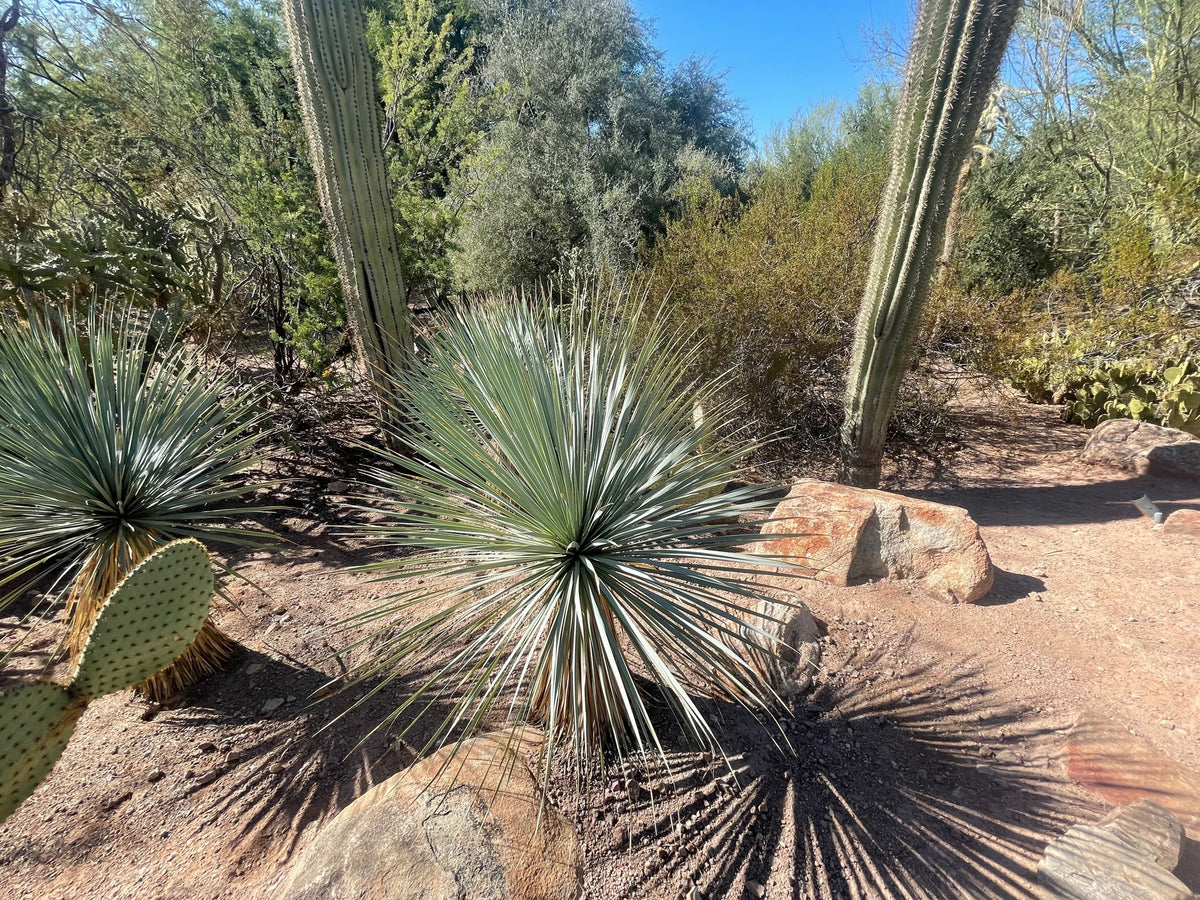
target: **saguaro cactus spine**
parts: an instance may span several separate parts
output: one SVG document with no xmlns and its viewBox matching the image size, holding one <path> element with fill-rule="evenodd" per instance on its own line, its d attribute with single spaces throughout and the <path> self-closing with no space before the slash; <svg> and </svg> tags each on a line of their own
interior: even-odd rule
<svg viewBox="0 0 1200 900">
<path fill-rule="evenodd" d="M 386 416 L 393 407 L 393 376 L 401 371 L 412 345 L 411 327 L 382 144 L 382 122 L 366 35 L 362 0 L 283 0 L 282 9 L 323 213 L 328 224 L 353 332 Z"/>
<path fill-rule="evenodd" d="M 945 238 L 948 216 L 960 170 L 971 149 L 1021 3 L 1017 0 L 921 0 L 891 144 L 891 169 L 884 196 L 847 384 L 840 481 L 870 488 L 878 485 L 885 437 L 921 318 L 922 310 Z"/>
<path fill-rule="evenodd" d="M 117 586 L 100 609 L 70 682 L 66 686 L 49 682 L 30 683 L 9 694 L 0 695 L 0 822 L 14 811 L 49 773 L 70 740 L 76 723 L 91 699 L 141 683 L 176 660 L 198 635 L 207 617 L 214 585 L 214 573 L 208 553 L 198 541 L 190 539 L 173 542 L 152 553 Z"/>
</svg>

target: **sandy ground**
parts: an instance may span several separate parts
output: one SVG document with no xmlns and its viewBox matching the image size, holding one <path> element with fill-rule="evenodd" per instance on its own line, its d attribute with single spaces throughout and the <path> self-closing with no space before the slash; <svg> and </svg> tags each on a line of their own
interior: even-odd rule
<svg viewBox="0 0 1200 900">
<path fill-rule="evenodd" d="M 1191 827 L 1183 873 L 1200 890 L 1200 577 L 1200 539 L 1163 536 L 1129 502 L 1145 492 L 1165 510 L 1200 506 L 1200 484 L 1130 477 L 1077 462 L 1087 432 L 1059 424 L 1054 410 L 1021 405 L 1001 413 L 958 412 L 963 444 L 954 454 L 893 479 L 887 488 L 967 508 L 979 524 L 998 571 L 994 590 L 980 605 L 946 605 L 905 584 L 879 583 L 844 589 L 806 582 L 797 589 L 826 629 L 825 661 L 816 689 L 772 732 L 734 708 L 709 704 L 735 774 L 711 757 L 671 746 L 669 770 L 657 762 L 632 767 L 579 796 L 565 779 L 549 784 L 549 799 L 578 824 L 586 852 L 585 897 L 799 897 L 1035 897 L 1036 863 L 1049 839 L 1134 795 L 1150 794 L 1172 805 Z M 272 897 L 295 855 L 327 820 L 363 791 L 411 762 L 419 732 L 407 743 L 371 730 L 405 693 L 400 683 L 353 710 L 354 692 L 315 704 L 307 698 L 341 671 L 331 652 L 349 639 L 330 626 L 378 599 L 382 588 L 344 570 L 378 552 L 344 537 L 338 526 L 356 514 L 328 491 L 329 474 L 300 471 L 300 509 L 269 521 L 283 540 L 278 546 L 228 557 L 254 584 L 230 583 L 241 610 L 223 609 L 217 620 L 243 647 L 227 671 L 172 708 L 149 708 L 127 691 L 92 704 L 54 773 L 0 829 L 0 893 L 4 898 L 195 899 Z M 3 675 L 9 680 L 40 671 L 53 637 L 49 628 Z M 0 618 L 0 640 L 13 625 Z"/>
</svg>

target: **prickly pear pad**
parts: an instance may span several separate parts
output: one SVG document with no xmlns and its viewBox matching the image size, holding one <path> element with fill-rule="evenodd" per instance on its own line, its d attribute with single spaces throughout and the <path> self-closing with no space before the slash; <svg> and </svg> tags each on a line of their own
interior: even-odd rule
<svg viewBox="0 0 1200 900">
<path fill-rule="evenodd" d="M 197 635 L 207 616 L 214 587 L 214 575 L 209 554 L 197 540 L 174 541 L 151 554 L 118 585 L 103 605 L 88 639 L 69 689 L 73 697 L 96 697 L 132 686 L 146 679 L 177 659 Z"/>
<path fill-rule="evenodd" d="M 73 700 L 65 688 L 53 683 L 36 683 L 23 686 L 12 693 L 0 696 L 0 822 L 12 813 L 49 773 L 65 748 L 84 706 L 82 701 Z"/>
</svg>

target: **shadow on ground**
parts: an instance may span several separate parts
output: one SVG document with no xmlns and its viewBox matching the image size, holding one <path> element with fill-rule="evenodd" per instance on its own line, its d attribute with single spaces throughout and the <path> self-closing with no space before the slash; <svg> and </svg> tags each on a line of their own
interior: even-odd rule
<svg viewBox="0 0 1200 900">
<path fill-rule="evenodd" d="M 228 676 L 211 681 L 189 698 L 184 708 L 159 712 L 162 727 L 175 731 L 189 747 L 207 747 L 202 737 L 217 732 L 215 749 L 196 758 L 177 789 L 177 797 L 196 811 L 188 827 L 194 834 L 217 823 L 229 836 L 230 849 L 243 857 L 268 852 L 282 861 L 292 854 L 303 831 L 339 811 L 374 785 L 415 761 L 411 746 L 421 747 L 433 727 L 446 713 L 434 706 L 403 742 L 394 737 L 405 722 L 378 728 L 411 692 L 411 683 L 397 680 L 375 694 L 365 685 L 329 693 L 330 674 L 289 659 L 245 651 Z"/>
<path fill-rule="evenodd" d="M 589 861 L 589 878 L 597 884 L 620 884 L 619 897 L 682 897 L 694 887 L 706 898 L 753 898 L 760 884 L 768 897 L 825 898 L 1006 898 L 1031 896 L 1037 863 L 1047 843 L 1077 821 L 1094 819 L 1100 812 L 1063 789 L 1055 759 L 1035 755 L 1054 735 L 1025 728 L 1022 709 L 996 708 L 974 666 L 958 665 L 950 673 L 917 669 L 870 681 L 834 678 L 784 721 L 776 737 L 736 705 L 714 704 L 710 712 L 734 772 L 707 754 L 676 750 L 667 752 L 671 770 L 649 760 L 600 794 L 595 792 L 573 811 L 590 836 L 627 837 L 621 848 L 610 840 L 603 862 Z"/>
<path fill-rule="evenodd" d="M 1178 508 L 1196 506 L 1200 501 L 1200 485 L 1180 480 L 1143 477 L 1085 484 L 1043 485 L 1015 485 L 995 487 L 975 487 L 904 491 L 911 496 L 966 508 L 979 525 L 999 527 L 1077 525 L 1137 519 L 1143 515 L 1132 502 L 1146 494 L 1166 515 Z"/>
</svg>

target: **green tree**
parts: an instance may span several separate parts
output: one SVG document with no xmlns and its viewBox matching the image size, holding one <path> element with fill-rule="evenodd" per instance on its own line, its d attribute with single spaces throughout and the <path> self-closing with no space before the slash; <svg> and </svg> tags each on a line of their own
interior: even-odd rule
<svg viewBox="0 0 1200 900">
<path fill-rule="evenodd" d="M 489 3 L 483 7 L 483 31 L 487 52 L 481 75 L 486 88 L 502 91 L 493 127 L 472 161 L 462 192 L 468 197 L 456 266 L 466 287 L 482 289 L 528 284 L 554 273 L 624 272 L 632 264 L 642 243 L 654 236 L 686 167 L 679 162 L 683 151 L 699 151 L 739 169 L 745 144 L 736 107 L 729 101 L 719 80 L 694 61 L 673 74 L 665 72 L 645 29 L 626 0 L 526 0 L 515 5 Z"/>
<path fill-rule="evenodd" d="M 261 322 L 272 337 L 278 378 L 294 377 L 297 359 L 320 373 L 336 348 L 342 321 L 340 293 L 319 210 L 278 14 L 272 8 L 237 0 L 227 3 L 91 5 L 83 12 L 70 5 L 39 7 L 21 29 L 13 89 L 28 127 L 9 204 L 0 210 L 0 229 L 13 237 L 0 248 L 0 297 L 69 305 L 111 295 L 174 309 L 200 334 L 222 339 Z"/>
<path fill-rule="evenodd" d="M 384 142 L 406 276 L 411 287 L 433 298 L 445 296 L 454 284 L 449 258 L 465 197 L 456 187 L 461 184 L 467 159 L 476 151 L 486 132 L 491 95 L 477 85 L 478 18 L 462 3 L 432 0 L 384 0 L 368 13 L 367 37 L 378 66 L 380 89 L 384 105 Z"/>
</svg>

